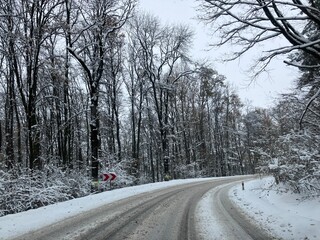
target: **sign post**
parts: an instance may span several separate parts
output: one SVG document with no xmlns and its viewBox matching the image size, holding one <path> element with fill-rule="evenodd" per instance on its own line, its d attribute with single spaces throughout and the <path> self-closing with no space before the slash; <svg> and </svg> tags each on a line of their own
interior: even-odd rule
<svg viewBox="0 0 320 240">
<path fill-rule="evenodd" d="M 109 172 L 111 173 L 103 173 L 103 181 L 108 181 L 109 179 L 110 183 L 110 189 L 112 189 L 112 181 L 116 179 L 117 177 L 117 175 L 113 172 Z"/>
</svg>

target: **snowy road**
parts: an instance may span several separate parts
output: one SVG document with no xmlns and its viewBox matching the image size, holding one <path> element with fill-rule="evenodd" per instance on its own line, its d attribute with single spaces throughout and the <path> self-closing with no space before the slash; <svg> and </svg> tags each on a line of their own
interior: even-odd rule
<svg viewBox="0 0 320 240">
<path fill-rule="evenodd" d="M 193 239 L 269 239 L 269 237 L 247 221 L 233 206 L 227 197 L 227 191 L 230 186 L 230 183 L 238 181 L 245 177 L 235 177 L 237 178 L 214 179 L 206 181 L 190 183 L 166 188 L 129 197 L 74 216 L 49 226 L 24 235 L 16 239 L 120 239 L 146 239 L 150 240 L 163 239 Z M 201 207 L 204 201 L 212 201 L 212 207 L 209 209 L 202 209 Z M 204 214 L 203 211 L 209 211 Z"/>
</svg>

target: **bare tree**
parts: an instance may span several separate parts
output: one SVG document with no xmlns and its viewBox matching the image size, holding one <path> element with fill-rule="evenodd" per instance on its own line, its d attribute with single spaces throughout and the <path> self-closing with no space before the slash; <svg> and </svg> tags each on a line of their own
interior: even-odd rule
<svg viewBox="0 0 320 240">
<path fill-rule="evenodd" d="M 35 1 L 14 0 L 10 1 L 1 1 L 2 12 L 1 17 L 3 34 L 3 52 L 7 58 L 8 77 L 8 90 L 9 98 L 7 115 L 11 120 L 13 117 L 13 109 L 15 109 L 18 129 L 18 134 L 20 134 L 20 122 L 17 109 L 16 98 L 21 101 L 24 111 L 25 122 L 27 130 L 26 148 L 28 161 L 27 166 L 33 169 L 41 169 L 42 165 L 41 156 L 41 145 L 40 147 L 41 138 L 37 108 L 39 95 L 39 71 L 43 62 L 42 56 L 41 52 L 45 44 L 45 40 L 51 35 L 56 16 L 59 11 L 57 10 L 62 3 L 61 1 Z M 21 135 L 18 141 L 18 145 L 20 145 Z M 7 149 L 9 154 L 10 149 L 9 144 Z M 19 159 L 22 153 L 19 149 Z M 18 98 L 14 97 L 17 92 Z M 7 128 L 10 134 L 11 129 Z M 14 87 L 16 91 L 12 92 Z M 14 124 L 11 121 L 10 125 Z"/>
<path fill-rule="evenodd" d="M 132 159 L 132 165 L 130 169 L 131 173 L 136 176 L 137 180 L 140 176 L 140 162 L 142 131 L 142 127 L 143 109 L 145 104 L 145 100 L 146 94 L 148 90 L 148 86 L 145 81 L 146 81 L 146 74 L 143 70 L 139 60 L 140 54 L 138 42 L 138 39 L 136 39 L 134 34 L 129 30 L 128 33 L 126 75 L 124 82 L 127 90 L 130 103 L 130 124 L 131 140 L 130 155 Z M 153 181 L 155 181 L 154 178 L 153 176 Z"/>
<path fill-rule="evenodd" d="M 296 50 L 302 50 L 312 54 L 315 58 L 320 58 L 320 49 L 319 40 L 305 34 L 304 27 L 308 22 L 312 22 L 318 25 L 320 24 L 320 11 L 316 6 L 313 1 L 309 1 L 310 3 L 303 2 L 299 0 L 286 1 L 268 0 L 257 0 L 253 1 L 237 0 L 198 0 L 201 4 L 200 9 L 203 14 L 199 17 L 206 22 L 212 25 L 213 29 L 220 34 L 221 40 L 213 45 L 221 46 L 227 43 L 236 44 L 243 47 L 239 51 L 235 52 L 231 60 L 240 56 L 256 45 L 277 37 L 282 37 L 288 40 L 289 44 L 280 48 L 273 48 L 267 49 L 259 60 L 264 63 L 263 67 L 274 57 L 281 54 L 286 54 Z"/>
<path fill-rule="evenodd" d="M 317 59 L 316 63 L 304 61 L 285 61 L 287 64 L 302 68 L 319 68 L 318 62 L 320 58 L 320 48 L 319 31 L 315 31 L 320 28 L 320 11 L 318 2 L 312 0 L 308 1 L 292 0 L 256 0 L 252 1 L 240 0 L 199 0 L 202 14 L 201 19 L 212 26 L 214 30 L 220 34 L 221 40 L 213 45 L 220 46 L 227 44 L 234 44 L 242 48 L 235 52 L 229 60 L 236 59 L 257 45 L 276 38 L 283 38 L 287 40 L 288 44 L 284 46 L 265 49 L 258 61 L 257 68 L 257 73 L 263 71 L 273 58 L 277 56 L 294 52 L 301 51 Z M 312 103 L 320 94 L 320 90 L 319 87 L 315 90 L 306 105 L 302 119 Z M 313 26 L 311 31 L 306 31 L 306 26 Z M 318 86 L 318 78 L 316 78 L 314 83 Z"/>
<path fill-rule="evenodd" d="M 171 111 L 169 102 L 173 99 L 175 86 L 181 77 L 191 72 L 185 71 L 179 72 L 177 68 L 178 63 L 182 61 L 188 61 L 187 52 L 191 39 L 192 35 L 191 31 L 185 26 L 162 27 L 157 19 L 149 15 L 141 15 L 132 20 L 132 34 L 134 41 L 138 44 L 136 50 L 139 54 L 138 59 L 141 70 L 150 87 L 150 92 L 158 123 L 157 130 L 159 131 L 161 148 L 160 156 L 163 162 L 163 176 L 169 177 L 169 163 L 170 159 L 169 148 L 169 139 L 170 129 L 169 116 Z"/>
<path fill-rule="evenodd" d="M 90 99 L 90 143 L 91 153 L 92 175 L 92 179 L 98 179 L 99 167 L 99 153 L 101 149 L 100 124 L 99 107 L 100 86 L 106 70 L 106 58 L 110 47 L 109 43 L 109 39 L 112 38 L 125 23 L 130 16 L 135 6 L 135 0 L 104 1 L 96 0 L 94 1 L 85 1 L 86 5 L 83 4 L 81 10 L 81 23 L 78 27 L 78 35 L 73 38 L 68 49 L 72 56 L 78 61 L 84 72 L 87 87 L 89 91 Z"/>
<path fill-rule="evenodd" d="M 12 168 L 15 164 L 14 143 L 14 113 L 16 97 L 15 96 L 15 89 L 13 61 L 13 55 L 12 50 L 14 46 L 13 32 L 14 32 L 13 14 L 13 10 L 11 4 L 6 4 L 3 2 L 1 2 L 1 13 L 8 17 L 4 18 L 0 25 L 1 33 L 1 48 L 2 52 L 1 61 L 1 78 L 4 83 L 5 91 L 5 128 L 4 126 L 5 134 L 5 164 L 8 169 Z"/>
</svg>

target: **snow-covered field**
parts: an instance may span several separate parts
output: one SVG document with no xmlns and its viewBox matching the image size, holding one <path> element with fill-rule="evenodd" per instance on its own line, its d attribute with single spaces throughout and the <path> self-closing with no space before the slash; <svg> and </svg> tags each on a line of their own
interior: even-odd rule
<svg viewBox="0 0 320 240">
<path fill-rule="evenodd" d="M 320 198 L 309 200 L 300 195 L 287 192 L 282 186 L 275 186 L 274 177 L 266 177 L 266 178 L 250 181 L 245 183 L 245 189 L 243 192 L 240 186 L 233 187 L 228 194 L 236 204 L 240 206 L 243 211 L 254 221 L 266 228 L 275 236 L 280 239 L 291 240 L 296 240 L 300 239 L 307 240 L 320 240 Z"/>
<path fill-rule="evenodd" d="M 271 177 L 255 180 L 245 183 L 245 190 L 242 192 L 240 184 L 230 190 L 229 194 L 234 201 L 238 205 L 257 222 L 281 238 L 286 239 L 320 239 L 320 199 L 306 200 L 302 200 L 300 196 L 292 194 L 284 193 L 279 194 L 275 191 L 271 191 L 267 189 L 273 181 Z M 209 180 L 207 179 L 190 179 L 186 180 L 176 180 L 165 182 L 144 185 L 120 189 L 89 196 L 28 211 L 16 214 L 0 217 L 0 239 L 7 239 L 50 224 L 88 210 L 101 206 L 101 205 L 146 192 L 171 186 L 188 183 Z M 205 199 L 202 203 L 201 207 L 206 209 L 205 203 L 211 203 Z"/>
</svg>

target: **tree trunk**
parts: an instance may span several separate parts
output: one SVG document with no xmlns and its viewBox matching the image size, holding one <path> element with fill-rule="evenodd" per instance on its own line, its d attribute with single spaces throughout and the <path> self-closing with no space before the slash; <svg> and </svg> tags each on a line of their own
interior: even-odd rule
<svg viewBox="0 0 320 240">
<path fill-rule="evenodd" d="M 91 159 L 92 177 L 94 180 L 98 180 L 99 174 L 99 153 L 101 144 L 100 137 L 100 124 L 98 110 L 98 89 L 93 85 L 91 85 L 91 99 L 90 114 L 91 118 L 90 123 L 90 132 L 91 154 Z"/>
</svg>

